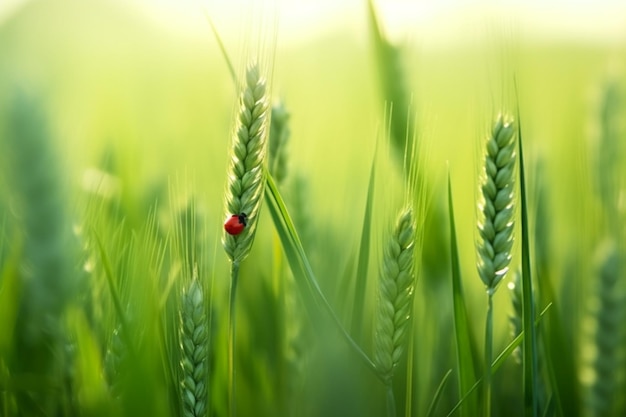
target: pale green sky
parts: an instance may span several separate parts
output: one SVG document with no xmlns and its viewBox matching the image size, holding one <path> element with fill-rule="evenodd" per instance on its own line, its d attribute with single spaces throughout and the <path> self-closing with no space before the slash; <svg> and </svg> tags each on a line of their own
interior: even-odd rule
<svg viewBox="0 0 626 417">
<path fill-rule="evenodd" d="M 543 38 L 563 37 L 578 40 L 607 40 L 611 42 L 626 42 L 626 0 L 592 0 L 580 1 L 554 0 L 550 1 L 534 0 L 519 1 L 503 0 L 374 0 L 391 36 L 406 39 L 428 39 L 427 45 L 471 39 L 493 30 L 502 30 L 524 36 Z M 250 8 L 250 4 L 263 4 L 263 10 L 277 10 L 281 41 L 296 42 L 334 27 L 343 26 L 353 30 L 356 34 L 365 33 L 362 29 L 366 25 L 365 10 L 365 0 L 127 0 L 122 2 L 141 9 L 152 18 L 174 30 L 205 36 L 207 28 L 202 9 L 208 10 L 218 24 L 221 32 L 228 36 L 229 28 L 235 29 L 240 26 L 242 11 Z M 29 0 L 0 0 L 0 22 L 13 10 Z"/>
</svg>

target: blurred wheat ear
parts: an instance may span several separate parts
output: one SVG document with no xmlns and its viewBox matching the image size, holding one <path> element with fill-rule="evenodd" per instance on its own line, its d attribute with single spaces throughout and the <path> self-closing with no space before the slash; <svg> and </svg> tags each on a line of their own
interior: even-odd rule
<svg viewBox="0 0 626 417">
<path fill-rule="evenodd" d="M 624 367 L 626 359 L 626 334 L 623 323 L 626 318 L 626 292 L 621 277 L 623 277 L 623 263 L 614 241 L 606 241 L 598 250 L 596 263 L 597 279 L 589 313 L 588 330 L 589 341 L 585 366 L 584 380 L 586 384 L 587 392 L 585 404 L 587 416 L 619 416 L 624 407 L 623 395 L 626 376 L 624 372 Z"/>
<path fill-rule="evenodd" d="M 391 142 L 394 153 L 399 161 L 403 160 L 406 149 L 412 149 L 415 131 L 414 124 L 411 113 L 409 94 L 411 90 L 403 67 L 401 50 L 390 42 L 385 35 L 384 31 L 374 5 L 374 0 L 368 0 L 368 13 L 370 28 L 370 34 L 373 44 L 375 63 L 378 68 L 381 93 L 385 102 L 392 104 L 391 133 Z"/>
<path fill-rule="evenodd" d="M 379 279 L 379 286 L 378 309 L 376 316 L 376 327 L 374 347 L 375 351 L 374 360 L 377 369 L 383 378 L 388 381 L 392 378 L 394 370 L 405 348 L 404 342 L 409 327 L 414 283 L 415 252 L 414 254 L 416 226 L 412 208 L 408 207 L 401 212 L 392 233 L 388 238 L 385 248 L 382 268 Z"/>
<path fill-rule="evenodd" d="M 286 178 L 287 174 L 287 165 L 288 161 L 287 150 L 287 146 L 290 136 L 289 120 L 290 116 L 283 101 L 280 101 L 272 107 L 269 140 L 269 159 L 268 157 L 269 170 L 278 185 L 282 184 Z"/>
<path fill-rule="evenodd" d="M 75 293 L 77 284 L 77 272 L 73 268 L 76 260 L 66 200 L 63 176 L 42 109 L 37 99 L 19 90 L 11 103 L 0 151 L 2 172 L 10 186 L 11 204 L 15 207 L 16 241 L 21 242 L 19 268 L 17 272 L 21 283 L 21 299 L 12 301 L 19 304 L 13 346 L 16 359 L 14 373 L 26 373 L 35 375 L 49 382 L 41 387 L 42 392 L 26 393 L 21 397 L 20 405 L 26 410 L 33 408 L 44 410 L 47 415 L 57 414 L 60 400 L 58 395 L 53 393 L 52 386 L 59 384 L 65 360 L 61 319 L 64 309 Z"/>
<path fill-rule="evenodd" d="M 209 334 L 204 293 L 198 281 L 194 278 L 182 295 L 182 309 L 180 315 L 180 336 L 181 360 L 180 364 L 182 373 L 181 378 L 181 392 L 182 414 L 186 417 L 200 417 L 206 415 L 208 396 L 208 340 Z"/>
</svg>

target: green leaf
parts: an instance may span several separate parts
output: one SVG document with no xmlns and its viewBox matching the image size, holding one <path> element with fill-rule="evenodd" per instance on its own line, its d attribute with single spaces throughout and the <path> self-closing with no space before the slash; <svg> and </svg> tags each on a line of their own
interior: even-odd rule
<svg viewBox="0 0 626 417">
<path fill-rule="evenodd" d="M 390 142 L 398 160 L 403 161 L 407 149 L 413 149 L 412 142 L 414 138 L 414 127 L 410 115 L 410 101 L 407 92 L 410 91 L 402 65 L 400 50 L 391 44 L 385 36 L 373 4 L 373 0 L 368 0 L 368 14 L 370 22 L 370 29 L 376 61 L 378 68 L 381 90 L 384 101 L 392 105 L 393 113 L 391 117 L 391 133 Z M 406 170 L 405 175 L 410 173 Z M 405 169 L 409 167 L 405 165 Z"/>
<path fill-rule="evenodd" d="M 459 369 L 458 374 L 458 389 L 461 394 L 469 393 L 473 386 L 476 379 L 474 357 L 472 353 L 472 343 L 470 327 L 463 293 L 458 251 L 454 215 L 452 192 L 450 177 L 448 172 L 448 194 L 450 237 L 450 244 L 453 298 L 454 318 L 457 354 L 457 360 Z M 477 399 L 475 396 L 469 396 L 465 402 L 467 403 L 461 410 L 461 415 L 470 417 L 478 412 Z"/>
<path fill-rule="evenodd" d="M 355 291 L 352 315 L 351 320 L 351 332 L 357 341 L 361 341 L 363 337 L 363 321 L 356 319 L 363 316 L 364 305 L 367 282 L 367 276 L 369 257 L 373 202 L 374 193 L 375 173 L 376 157 L 375 155 L 371 167 L 367 198 L 366 202 L 361 239 L 355 285 Z"/>
<path fill-rule="evenodd" d="M 535 314 L 534 309 L 535 303 L 533 294 L 530 259 L 530 251 L 527 202 L 522 139 L 521 122 L 518 110 L 518 137 L 521 213 L 522 251 L 522 264 L 523 324 L 522 328 L 529 337 L 525 337 L 522 349 L 525 417 L 537 417 L 539 412 L 538 408 L 537 353 L 536 330 L 533 324 Z"/>
</svg>

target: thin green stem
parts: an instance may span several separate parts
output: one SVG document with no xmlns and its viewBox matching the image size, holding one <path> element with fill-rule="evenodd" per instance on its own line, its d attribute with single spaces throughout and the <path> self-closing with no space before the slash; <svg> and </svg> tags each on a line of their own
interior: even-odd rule
<svg viewBox="0 0 626 417">
<path fill-rule="evenodd" d="M 387 417 L 395 417 L 397 416 L 396 411 L 396 403 L 391 380 L 390 380 L 386 383 L 387 410 Z"/>
<path fill-rule="evenodd" d="M 484 417 L 490 417 L 491 415 L 492 378 L 492 369 L 491 364 L 492 360 L 493 340 L 493 289 L 488 289 L 488 304 L 486 320 L 485 337 L 485 380 L 484 403 Z"/>
<path fill-rule="evenodd" d="M 228 337 L 228 363 L 230 383 L 230 388 L 228 393 L 229 399 L 229 417 L 236 417 L 236 408 L 235 395 L 236 379 L 235 356 L 236 321 L 235 314 L 236 290 L 239 272 L 239 261 L 233 261 L 231 267 L 231 281 L 229 297 L 229 314 Z"/>
</svg>

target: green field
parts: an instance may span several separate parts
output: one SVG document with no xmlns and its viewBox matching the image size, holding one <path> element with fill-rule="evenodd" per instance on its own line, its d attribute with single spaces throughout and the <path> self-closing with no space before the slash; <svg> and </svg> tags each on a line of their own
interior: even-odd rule
<svg viewBox="0 0 626 417">
<path fill-rule="evenodd" d="M 166 29 L 135 9 L 110 1 L 31 1 L 0 24 L 0 416 L 448 416 L 626 416 L 626 273 L 626 202 L 626 42 L 549 40 L 519 35 L 504 22 L 484 29 L 489 35 L 439 45 L 425 40 L 390 41 L 365 19 L 357 33 L 350 24 L 298 42 L 285 42 L 283 31 L 258 56 L 268 84 L 267 104 L 283 103 L 289 139 L 275 151 L 287 162 L 282 170 L 264 160 L 259 215 L 241 236 L 254 238 L 249 255 L 241 261 L 235 298 L 229 296 L 232 263 L 223 248 L 226 202 L 228 178 L 245 71 L 253 58 L 241 51 L 269 33 L 241 30 L 244 48 L 228 36 L 223 41 L 239 78 L 235 83 L 208 23 L 204 37 Z M 486 354 L 487 295 L 477 268 L 483 220 L 480 208 L 486 142 L 499 113 L 513 117 L 512 243 L 510 269 L 493 295 L 492 355 Z M 408 249 L 415 278 L 407 292 L 409 310 L 393 310 L 397 352 L 392 376 L 383 375 L 378 358 L 384 350 L 376 340 L 389 244 L 398 212 L 413 204 L 415 239 Z M 534 287 L 523 296 L 508 288 L 518 273 Z M 487 385 L 486 362 L 501 355 Z M 450 210 L 453 201 L 456 239 L 451 241 Z M 525 332 L 514 351 L 514 324 Z M 195 344 L 194 359 L 185 358 L 188 338 Z M 522 177 L 519 154 L 521 132 L 524 170 Z M 454 272 L 454 247 L 458 248 L 458 274 Z M 192 322 L 190 337 L 180 324 Z M 234 385 L 229 354 L 234 353 Z"/>
</svg>

